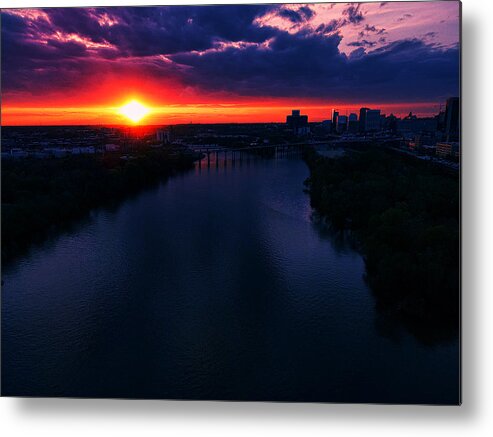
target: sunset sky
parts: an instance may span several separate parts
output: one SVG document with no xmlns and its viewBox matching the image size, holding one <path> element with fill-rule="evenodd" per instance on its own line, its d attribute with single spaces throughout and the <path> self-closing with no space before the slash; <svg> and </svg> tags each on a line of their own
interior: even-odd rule
<svg viewBox="0 0 493 437">
<path fill-rule="evenodd" d="M 227 122 L 282 121 L 292 108 L 300 108 L 313 122 L 329 118 L 331 107 L 350 112 L 364 105 L 399 115 L 412 111 L 422 116 L 435 114 L 447 97 L 459 95 L 459 3 L 454 1 L 398 2 L 268 5 L 21 9 L 3 9 L 1 13 L 2 85 L 2 125 L 112 124 L 124 121 L 117 109 L 134 98 L 152 109 L 145 120 L 148 124 Z"/>
</svg>

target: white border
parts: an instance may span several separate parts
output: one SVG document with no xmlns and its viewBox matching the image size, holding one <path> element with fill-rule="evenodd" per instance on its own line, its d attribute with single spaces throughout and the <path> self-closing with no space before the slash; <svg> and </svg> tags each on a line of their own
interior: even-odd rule
<svg viewBox="0 0 493 437">
<path fill-rule="evenodd" d="M 493 264 L 493 153 L 492 62 L 493 27 L 491 20 L 493 8 L 491 0 L 463 0 L 463 188 L 462 192 L 463 212 L 463 407 L 450 407 L 245 403 L 145 401 L 111 400 L 16 399 L 0 398 L 0 425 L 4 435 L 11 437 L 40 435 L 77 437 L 108 436 L 139 436 L 153 434 L 178 436 L 199 435 L 204 437 L 280 435 L 284 437 L 333 435 L 393 437 L 424 435 L 469 436 L 492 435 L 493 423 L 492 395 L 493 391 L 493 282 L 492 278 Z M 180 4 L 182 2 L 143 0 L 76 0 L 71 2 L 62 0 L 6 0 L 3 7 L 51 6 Z M 200 4 L 239 3 L 231 1 L 214 1 L 192 0 L 187 3 Z M 246 0 L 241 3 L 256 3 Z"/>
</svg>

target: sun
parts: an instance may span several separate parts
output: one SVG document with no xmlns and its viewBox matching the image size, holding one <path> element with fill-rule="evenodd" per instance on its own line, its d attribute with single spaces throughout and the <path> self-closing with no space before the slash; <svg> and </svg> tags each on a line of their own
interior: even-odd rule
<svg viewBox="0 0 493 437">
<path fill-rule="evenodd" d="M 143 118 L 150 113 L 150 109 L 139 102 L 135 100 L 132 100 L 118 109 L 118 113 L 126 117 L 134 123 L 137 123 Z"/>
</svg>

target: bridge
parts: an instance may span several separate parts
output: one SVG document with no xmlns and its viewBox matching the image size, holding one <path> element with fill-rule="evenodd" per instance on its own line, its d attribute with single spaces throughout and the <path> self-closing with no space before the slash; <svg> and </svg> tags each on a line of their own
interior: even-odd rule
<svg viewBox="0 0 493 437">
<path fill-rule="evenodd" d="M 280 157 L 293 155 L 302 153 L 303 150 L 308 147 L 321 146 L 333 147 L 347 143 L 339 139 L 335 140 L 312 142 L 289 143 L 279 144 L 269 144 L 253 145 L 241 147 L 223 147 L 207 145 L 203 146 L 197 145 L 187 147 L 195 153 L 202 154 L 203 158 L 198 161 L 200 167 L 202 160 L 206 159 L 208 167 L 211 162 L 211 157 L 215 158 L 216 165 L 221 157 L 224 162 L 230 161 L 233 163 L 247 159 L 252 156 L 257 156 Z"/>
</svg>

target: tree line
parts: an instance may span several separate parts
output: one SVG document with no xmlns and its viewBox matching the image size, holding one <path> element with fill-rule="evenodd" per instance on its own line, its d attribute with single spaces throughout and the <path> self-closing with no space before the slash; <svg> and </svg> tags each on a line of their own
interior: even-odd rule
<svg viewBox="0 0 493 437">
<path fill-rule="evenodd" d="M 365 259 L 367 280 L 377 298 L 377 302 L 395 312 L 421 320 L 434 320 L 447 321 L 458 326 L 460 286 L 460 183 L 459 178 L 411 157 L 404 157 L 389 150 L 374 147 L 365 150 L 355 151 L 339 158 L 322 157 L 313 149 L 306 150 L 305 159 L 310 169 L 310 176 L 305 183 L 311 198 L 312 207 L 328 220 L 331 226 L 338 230 L 347 230 L 353 235 Z"/>
<path fill-rule="evenodd" d="M 193 157 L 184 155 L 172 155 L 164 150 L 149 150 L 123 160 L 119 154 L 108 154 L 104 156 L 70 156 L 62 158 L 39 159 L 31 158 L 3 161 L 1 174 L 2 188 L 2 206 L 1 210 L 2 226 L 2 263 L 7 262 L 26 251 L 33 242 L 43 240 L 48 233 L 87 214 L 92 208 L 119 201 L 126 196 L 154 183 L 165 179 L 175 172 L 190 169 L 193 165 Z"/>
</svg>

